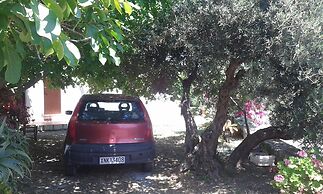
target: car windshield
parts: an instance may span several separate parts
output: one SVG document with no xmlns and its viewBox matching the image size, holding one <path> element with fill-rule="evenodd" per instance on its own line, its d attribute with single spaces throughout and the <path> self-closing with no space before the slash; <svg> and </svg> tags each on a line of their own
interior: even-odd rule
<svg viewBox="0 0 323 194">
<path fill-rule="evenodd" d="M 133 101 L 116 100 L 112 101 L 89 101 L 84 103 L 81 109 L 79 116 L 79 120 L 88 121 L 96 121 L 119 122 L 139 122 L 144 120 L 144 114 L 138 101 Z"/>
</svg>

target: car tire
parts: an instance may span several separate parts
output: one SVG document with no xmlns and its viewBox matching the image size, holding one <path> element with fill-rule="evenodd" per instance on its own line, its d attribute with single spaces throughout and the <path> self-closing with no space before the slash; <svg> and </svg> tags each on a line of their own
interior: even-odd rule
<svg viewBox="0 0 323 194">
<path fill-rule="evenodd" d="M 153 162 L 150 162 L 142 164 L 142 168 L 143 172 L 151 172 L 153 168 Z"/>
</svg>

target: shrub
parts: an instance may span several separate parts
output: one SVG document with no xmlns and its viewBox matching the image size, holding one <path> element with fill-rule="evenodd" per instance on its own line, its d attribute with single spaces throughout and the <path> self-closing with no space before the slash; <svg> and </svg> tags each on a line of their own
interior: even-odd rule
<svg viewBox="0 0 323 194">
<path fill-rule="evenodd" d="M 15 190 L 15 186 L 19 177 L 23 178 L 26 175 L 30 174 L 29 168 L 31 164 L 31 160 L 27 153 L 27 142 L 24 136 L 17 130 L 9 128 L 6 123 L 6 119 L 1 120 L 0 130 L 0 193 L 10 193 Z"/>
<path fill-rule="evenodd" d="M 278 162 L 278 173 L 274 176 L 274 180 L 272 183 L 273 187 L 280 189 L 281 193 L 310 193 L 321 194 L 323 190 L 323 166 L 322 159 L 320 155 L 314 152 L 308 153 L 302 150 L 297 153 L 297 157 L 293 156 L 288 158 L 283 161 Z"/>
</svg>

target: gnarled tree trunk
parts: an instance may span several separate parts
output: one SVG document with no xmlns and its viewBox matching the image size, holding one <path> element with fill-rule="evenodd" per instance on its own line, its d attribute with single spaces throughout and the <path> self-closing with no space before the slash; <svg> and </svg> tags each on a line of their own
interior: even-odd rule
<svg viewBox="0 0 323 194">
<path fill-rule="evenodd" d="M 193 116 L 190 110 L 190 92 L 191 86 L 194 80 L 196 79 L 197 75 L 198 65 L 196 65 L 196 66 L 187 79 L 182 80 L 182 84 L 183 90 L 181 102 L 181 114 L 183 115 L 185 123 L 186 130 L 185 143 L 185 149 L 187 154 L 192 152 L 194 148 L 197 144 L 199 139 L 198 136 L 197 131 L 197 127 Z"/>
<path fill-rule="evenodd" d="M 286 127 L 269 127 L 264 129 L 259 130 L 252 134 L 246 137 L 239 145 L 231 154 L 228 160 L 226 167 L 227 170 L 233 173 L 233 171 L 234 173 L 238 163 L 242 161 L 240 159 L 247 158 L 252 149 L 262 142 L 269 139 L 291 139 L 292 137 L 290 133 L 291 132 L 288 132 Z"/>
<path fill-rule="evenodd" d="M 229 106 L 230 96 L 231 92 L 238 86 L 239 80 L 243 75 L 244 71 L 242 70 L 236 73 L 237 70 L 242 63 L 236 60 L 232 60 L 228 67 L 226 71 L 226 78 L 222 86 L 219 91 L 217 104 L 216 109 L 216 114 L 210 126 L 206 129 L 202 135 L 202 139 L 197 148 L 193 153 L 192 162 L 192 168 L 196 170 L 203 171 L 204 173 L 216 178 L 219 177 L 222 172 L 223 166 L 217 158 L 216 152 L 218 144 L 218 139 L 223 131 L 223 126 L 227 119 L 227 115 Z"/>
</svg>

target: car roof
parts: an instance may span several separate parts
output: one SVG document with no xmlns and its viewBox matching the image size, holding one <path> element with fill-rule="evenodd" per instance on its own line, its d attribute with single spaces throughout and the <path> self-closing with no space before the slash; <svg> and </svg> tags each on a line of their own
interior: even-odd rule
<svg viewBox="0 0 323 194">
<path fill-rule="evenodd" d="M 119 94 L 86 94 L 81 97 L 82 102 L 83 101 L 100 100 L 133 100 L 141 100 L 138 97 L 130 96 Z"/>
</svg>

